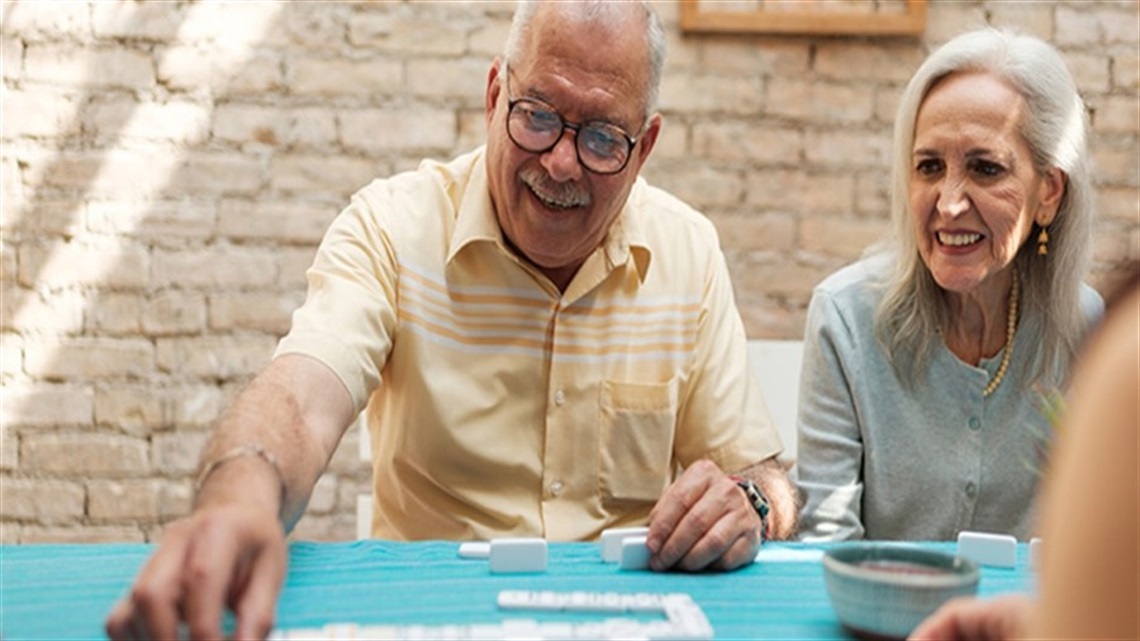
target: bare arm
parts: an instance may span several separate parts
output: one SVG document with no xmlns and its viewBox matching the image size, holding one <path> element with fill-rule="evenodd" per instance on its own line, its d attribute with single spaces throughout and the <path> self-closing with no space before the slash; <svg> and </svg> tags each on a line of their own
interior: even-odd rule
<svg viewBox="0 0 1140 641">
<path fill-rule="evenodd" d="M 221 638 L 221 613 L 226 605 L 237 614 L 236 638 L 264 638 L 271 631 L 276 600 L 284 579 L 287 560 L 285 530 L 299 518 L 314 485 L 351 420 L 353 407 L 349 394 L 331 370 L 309 357 L 287 355 L 274 360 L 237 398 L 218 423 L 203 456 L 202 470 L 206 472 L 191 515 L 167 527 L 159 546 L 138 575 L 129 595 L 115 606 L 105 623 L 108 635 L 114 639 L 179 638 L 178 623 L 185 620 L 192 639 Z"/>
<path fill-rule="evenodd" d="M 1078 364 L 1047 478 L 1042 512 L 1041 607 L 1030 636 L 1045 638 L 1140 638 L 1140 492 L 1140 288 L 1111 307 L 1109 314 Z"/>
<path fill-rule="evenodd" d="M 275 510 L 286 529 L 290 529 L 300 517 L 316 483 L 353 418 L 351 397 L 335 374 L 323 364 L 307 356 L 285 355 L 276 359 L 242 391 L 220 420 L 203 454 L 199 471 L 249 443 L 261 446 L 277 460 L 277 472 L 264 460 L 228 460 L 215 467 L 205 480 L 195 505 L 215 500 L 217 495 L 231 493 L 214 486 L 245 489 L 255 483 L 270 495 L 284 484 L 284 503 Z M 229 478 L 223 483 L 214 483 L 224 467 L 245 467 L 250 477 L 236 480 Z"/>
<path fill-rule="evenodd" d="M 1140 639 L 1140 583 L 1140 511 L 1140 398 L 1140 290 L 1135 290 L 1114 307 L 1085 353 L 1075 375 L 1047 476 L 1043 500 L 1042 545 L 1039 603 L 1017 596 L 981 601 L 963 598 L 946 604 L 914 631 L 913 639 L 984 639 L 1043 638 L 1066 639 Z"/>
</svg>

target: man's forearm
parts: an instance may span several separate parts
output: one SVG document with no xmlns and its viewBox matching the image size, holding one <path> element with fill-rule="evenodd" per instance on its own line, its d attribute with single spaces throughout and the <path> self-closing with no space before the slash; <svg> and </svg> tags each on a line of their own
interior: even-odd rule
<svg viewBox="0 0 1140 641">
<path fill-rule="evenodd" d="M 239 492 L 256 489 L 261 501 L 274 501 L 277 515 L 287 530 L 300 518 L 317 480 L 324 469 L 350 419 L 351 404 L 345 391 L 338 402 L 327 402 L 322 399 L 336 398 L 336 389 L 317 392 L 330 383 L 319 371 L 316 380 L 312 378 L 314 363 L 305 357 L 286 357 L 271 364 L 244 389 L 220 418 L 202 457 L 197 479 L 201 485 L 196 503 L 207 497 L 211 500 L 226 500 L 230 493 L 216 487 L 220 482 Z"/>
</svg>

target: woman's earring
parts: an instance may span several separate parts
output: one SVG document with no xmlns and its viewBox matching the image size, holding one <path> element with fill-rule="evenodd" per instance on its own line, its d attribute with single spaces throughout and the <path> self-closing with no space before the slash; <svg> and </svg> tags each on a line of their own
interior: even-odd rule
<svg viewBox="0 0 1140 641">
<path fill-rule="evenodd" d="M 1042 227 L 1037 240 L 1038 243 L 1037 254 L 1043 256 L 1048 254 L 1048 246 L 1049 236 L 1046 228 Z"/>
</svg>

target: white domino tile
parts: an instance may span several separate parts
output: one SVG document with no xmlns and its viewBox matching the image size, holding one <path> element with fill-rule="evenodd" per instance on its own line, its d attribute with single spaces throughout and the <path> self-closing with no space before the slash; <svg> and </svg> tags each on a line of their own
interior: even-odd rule
<svg viewBox="0 0 1140 641">
<path fill-rule="evenodd" d="M 525 618 L 507 618 L 497 624 L 388 625 L 362 626 L 351 624 L 331 624 L 319 629 L 275 629 L 269 636 L 270 641 L 293 641 L 313 639 L 428 640 L 447 640 L 452 641 L 487 640 L 537 641 L 575 639 L 617 640 L 624 639 L 703 641 L 714 638 L 714 631 L 703 611 L 687 593 L 639 593 L 528 591 L 513 590 L 499 592 L 497 599 L 499 609 L 507 611 L 590 612 L 607 615 L 602 621 L 549 622 Z M 609 615 L 635 613 L 656 612 L 664 615 L 664 620 L 644 620 Z"/>
<path fill-rule="evenodd" d="M 981 565 L 994 567 L 1011 568 L 1016 567 L 1017 542 L 1015 537 L 1008 535 L 966 531 L 961 531 L 958 536 L 957 543 L 957 555 Z"/>
<path fill-rule="evenodd" d="M 636 536 L 647 536 L 649 529 L 648 527 L 628 527 L 626 528 L 612 528 L 603 530 L 600 540 L 600 544 L 603 561 L 610 563 L 618 563 L 621 557 L 621 543 L 624 538 Z"/>
<path fill-rule="evenodd" d="M 478 541 L 472 542 L 464 542 L 459 545 L 458 554 L 459 558 L 472 559 L 484 559 L 489 558 L 491 546 L 490 542 Z"/>
<path fill-rule="evenodd" d="M 501 538 L 491 540 L 489 553 L 490 561 L 490 572 L 495 573 L 522 573 L 545 572 L 547 565 L 547 542 L 541 538 Z"/>
<path fill-rule="evenodd" d="M 647 537 L 644 536 L 624 537 L 621 542 L 621 550 L 619 566 L 622 570 L 644 570 L 649 568 L 649 563 L 651 555 L 650 551 L 647 545 Z"/>
<path fill-rule="evenodd" d="M 824 550 L 820 549 L 792 549 L 766 544 L 760 549 L 755 558 L 755 562 L 762 563 L 787 562 L 797 563 L 808 562 L 816 562 L 821 560 L 824 554 Z"/>
</svg>

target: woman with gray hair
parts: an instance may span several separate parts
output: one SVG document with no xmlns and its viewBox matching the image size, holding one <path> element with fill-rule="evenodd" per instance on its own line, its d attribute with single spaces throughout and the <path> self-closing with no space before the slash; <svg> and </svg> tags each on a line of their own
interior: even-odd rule
<svg viewBox="0 0 1140 641">
<path fill-rule="evenodd" d="M 1062 387 L 1083 334 L 1104 309 L 1100 297 L 1082 282 L 1088 260 L 1093 195 L 1086 162 L 1086 109 L 1057 50 L 1035 37 L 988 29 L 959 35 L 927 58 L 904 89 L 895 123 L 892 190 L 893 237 L 861 260 L 829 276 L 814 291 L 808 314 L 799 414 L 799 479 L 804 498 L 800 533 L 803 540 L 874 539 L 947 540 L 966 530 L 1029 536 L 1042 453 L 1052 435 L 1046 404 Z"/>
</svg>

